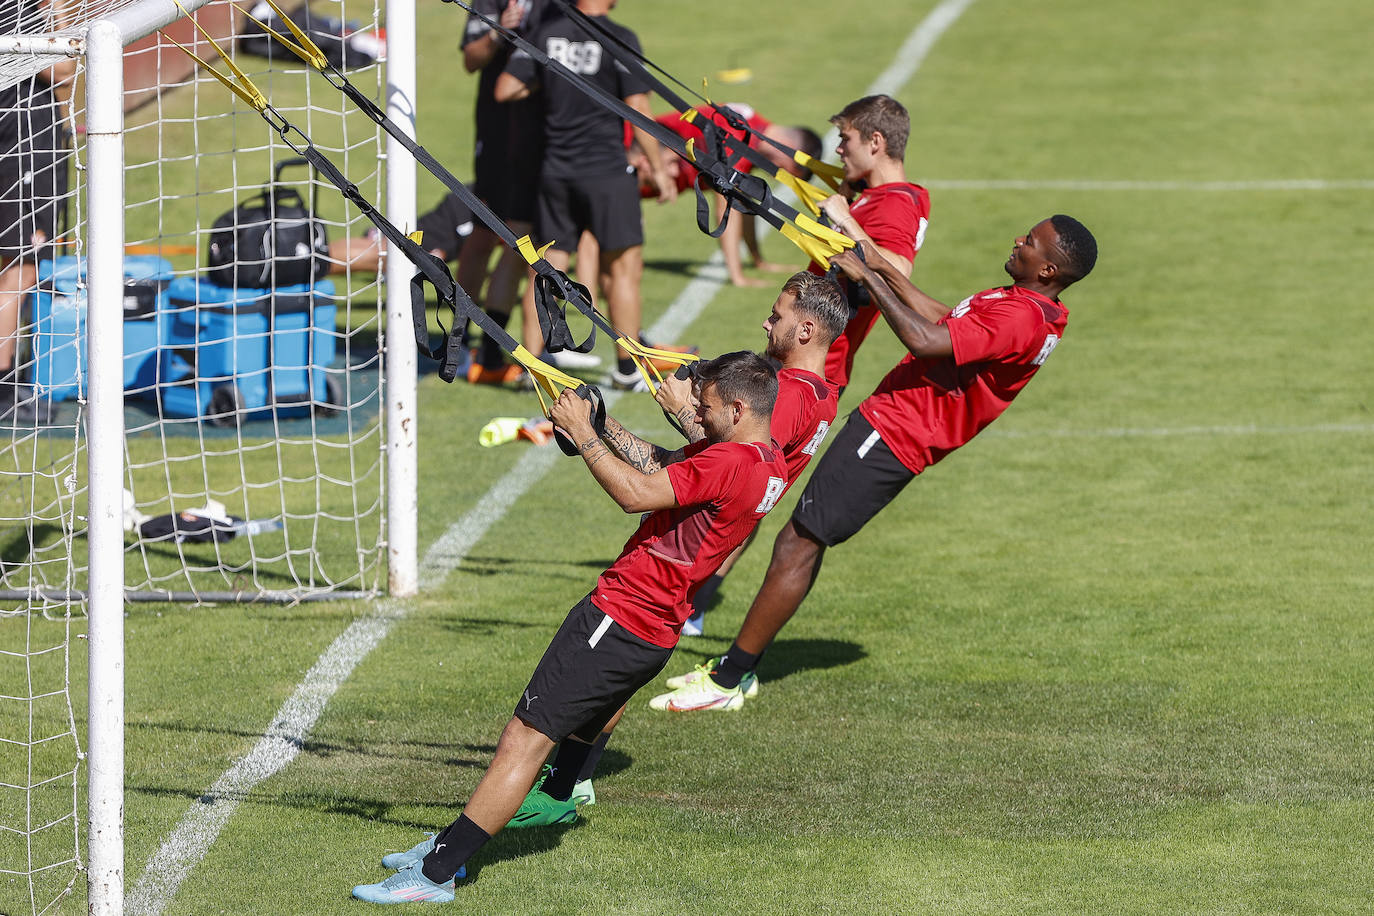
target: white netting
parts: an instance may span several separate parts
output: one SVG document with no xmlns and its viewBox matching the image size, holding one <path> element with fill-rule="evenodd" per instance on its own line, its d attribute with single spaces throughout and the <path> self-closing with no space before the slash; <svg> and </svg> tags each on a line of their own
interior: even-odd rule
<svg viewBox="0 0 1374 916">
<path fill-rule="evenodd" d="M 365 222 L 307 168 L 288 165 L 281 175 L 323 222 L 331 242 L 327 276 L 265 295 L 240 285 L 207 284 L 207 255 L 216 219 L 264 189 L 281 163 L 295 156 L 257 114 L 155 33 L 126 48 L 125 217 L 125 335 L 126 587 L 131 597 L 291 599 L 375 591 L 384 576 L 380 292 Z M 58 32 L 79 39 L 94 19 L 137 4 L 138 0 L 19 0 L 0 7 L 0 398 L 0 913 L 42 912 L 64 897 L 77 876 L 78 735 L 70 699 L 72 628 L 84 630 L 86 475 L 86 406 L 85 271 L 87 200 L 84 62 L 15 51 L 16 37 Z M 290 123 L 303 130 L 370 200 L 382 201 L 381 132 L 320 76 L 270 43 L 232 4 L 216 0 L 195 13 Z M 381 0 L 350 3 L 314 0 L 312 26 L 355 84 L 380 101 L 384 86 L 378 40 Z M 213 48 L 182 18 L 164 31 L 213 61 Z M 210 526 L 210 539 L 155 528 L 178 517 L 175 528 Z"/>
</svg>

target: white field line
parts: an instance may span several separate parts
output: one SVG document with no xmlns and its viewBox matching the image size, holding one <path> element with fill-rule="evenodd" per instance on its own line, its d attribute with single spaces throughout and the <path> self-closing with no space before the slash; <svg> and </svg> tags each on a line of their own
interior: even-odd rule
<svg viewBox="0 0 1374 916">
<path fill-rule="evenodd" d="M 1104 192 L 1228 192 L 1299 191 L 1312 192 L 1335 191 L 1374 191 L 1374 179 L 1299 179 L 1188 181 L 1163 180 L 1157 181 L 1117 180 L 969 180 L 922 178 L 921 183 L 929 189 L 947 191 L 970 190 L 974 191 L 995 190 L 1050 190 Z"/>
<path fill-rule="evenodd" d="M 1145 427 L 1131 427 L 1088 429 L 1057 429 L 1023 430 L 990 429 L 980 435 L 991 438 L 1025 439 L 1042 438 L 1069 439 L 1077 438 L 1098 439 L 1131 438 L 1213 437 L 1271 435 L 1284 436 L 1297 435 L 1374 434 L 1374 424 L 1333 424 L 1269 426 L 1254 424 L 1222 425 L 1205 425 L 1151 428 Z"/>
<path fill-rule="evenodd" d="M 191 808 L 147 864 L 140 879 L 124 903 L 129 916 L 155 916 L 161 914 L 191 870 L 199 863 L 243 798 L 259 783 L 280 771 L 295 758 L 328 701 L 356 667 L 387 635 L 393 623 L 407 615 L 409 602 L 382 598 L 335 640 L 305 676 L 252 751 L 226 771 Z M 425 554 L 418 574 L 421 588 L 437 587 L 461 563 L 467 552 L 549 469 L 562 453 L 552 448 L 526 449 L 513 468 L 496 483 L 483 499 L 440 537 Z M 914 74 L 936 40 L 974 0 L 945 0 L 920 23 L 899 51 L 893 65 L 864 94 L 898 91 Z M 647 334 L 653 340 L 674 341 L 700 315 L 726 281 L 722 255 L 717 251 L 696 274 Z M 608 408 L 619 399 L 615 391 L 605 395 Z"/>
</svg>

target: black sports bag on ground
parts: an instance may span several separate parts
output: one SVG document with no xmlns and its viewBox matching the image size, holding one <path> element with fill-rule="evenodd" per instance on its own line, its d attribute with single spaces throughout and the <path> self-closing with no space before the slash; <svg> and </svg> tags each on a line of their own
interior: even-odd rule
<svg viewBox="0 0 1374 916">
<path fill-rule="evenodd" d="M 283 160 L 276 166 L 271 184 L 217 219 L 212 227 L 207 255 L 207 279 L 216 286 L 262 289 L 314 282 L 327 274 L 329 268 L 327 235 L 324 223 L 314 215 L 318 200 L 318 187 L 308 208 L 296 187 L 281 185 L 281 174 L 285 168 L 309 164 L 303 157 Z"/>
</svg>

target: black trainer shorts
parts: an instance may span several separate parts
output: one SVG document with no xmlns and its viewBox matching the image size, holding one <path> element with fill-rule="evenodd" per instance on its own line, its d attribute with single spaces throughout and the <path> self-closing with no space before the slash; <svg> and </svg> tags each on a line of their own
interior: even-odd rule
<svg viewBox="0 0 1374 916">
<path fill-rule="evenodd" d="M 71 151 L 67 148 L 67 133 L 53 112 L 40 106 L 5 119 L 7 125 L 19 130 L 19 136 L 0 136 L 0 261 L 22 256 L 35 261 L 43 257 L 51 257 L 50 248 L 57 237 L 60 218 L 67 205 Z M 35 245 L 35 235 L 43 239 Z"/>
<path fill-rule="evenodd" d="M 536 221 L 536 235 L 543 242 L 553 241 L 553 249 L 574 253 L 583 230 L 590 230 L 598 242 L 603 254 L 644 244 L 637 177 L 630 171 L 588 178 L 545 178 L 541 180 Z"/>
<path fill-rule="evenodd" d="M 656 646 L 632 634 L 597 608 L 587 596 L 572 608 L 541 659 L 514 711 L 516 717 L 557 743 L 570 735 L 592 743 L 621 706 L 662 671 L 674 650 Z"/>
<path fill-rule="evenodd" d="M 860 412 L 856 408 L 848 417 L 847 422 L 818 462 L 792 514 L 792 521 L 826 546 L 834 546 L 853 536 L 894 498 L 916 475 L 899 461 Z"/>
<path fill-rule="evenodd" d="M 422 246 L 426 251 L 442 250 L 446 261 L 456 260 L 466 239 L 471 235 L 475 225 L 475 218 L 470 208 L 454 193 L 449 192 L 435 208 L 419 216 L 416 227 L 422 232 Z"/>
</svg>

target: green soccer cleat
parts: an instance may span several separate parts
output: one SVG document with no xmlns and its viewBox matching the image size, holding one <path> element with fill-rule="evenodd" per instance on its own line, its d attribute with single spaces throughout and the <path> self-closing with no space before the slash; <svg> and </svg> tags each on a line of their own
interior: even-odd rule
<svg viewBox="0 0 1374 916">
<path fill-rule="evenodd" d="M 666 684 L 670 689 L 675 690 L 697 682 L 701 678 L 710 675 L 721 662 L 722 657 L 712 657 L 686 674 L 668 678 Z M 759 689 L 759 680 L 755 672 L 751 671 L 744 675 L 739 685 L 745 697 L 751 700 L 757 696 Z"/>
<path fill-rule="evenodd" d="M 574 823 L 578 817 L 576 796 L 562 801 L 553 798 L 538 788 L 532 788 L 516 813 L 507 824 L 507 828 L 522 828 Z"/>
<path fill-rule="evenodd" d="M 370 903 L 389 904 L 416 902 L 450 902 L 454 900 L 455 879 L 440 884 L 429 880 L 423 873 L 420 862 L 417 861 L 375 884 L 354 886 L 351 894 L 356 898 Z M 462 878 L 466 875 L 465 867 L 460 867 L 455 878 Z"/>
<path fill-rule="evenodd" d="M 717 711 L 736 711 L 745 703 L 745 695 L 741 687 L 724 688 L 715 683 L 708 673 L 681 687 L 653 698 L 649 704 L 651 709 L 672 712 Z"/>
<path fill-rule="evenodd" d="M 596 797 L 594 788 L 591 779 L 585 779 L 576 783 L 573 789 L 572 799 L 578 806 L 590 806 L 596 804 Z"/>
</svg>

